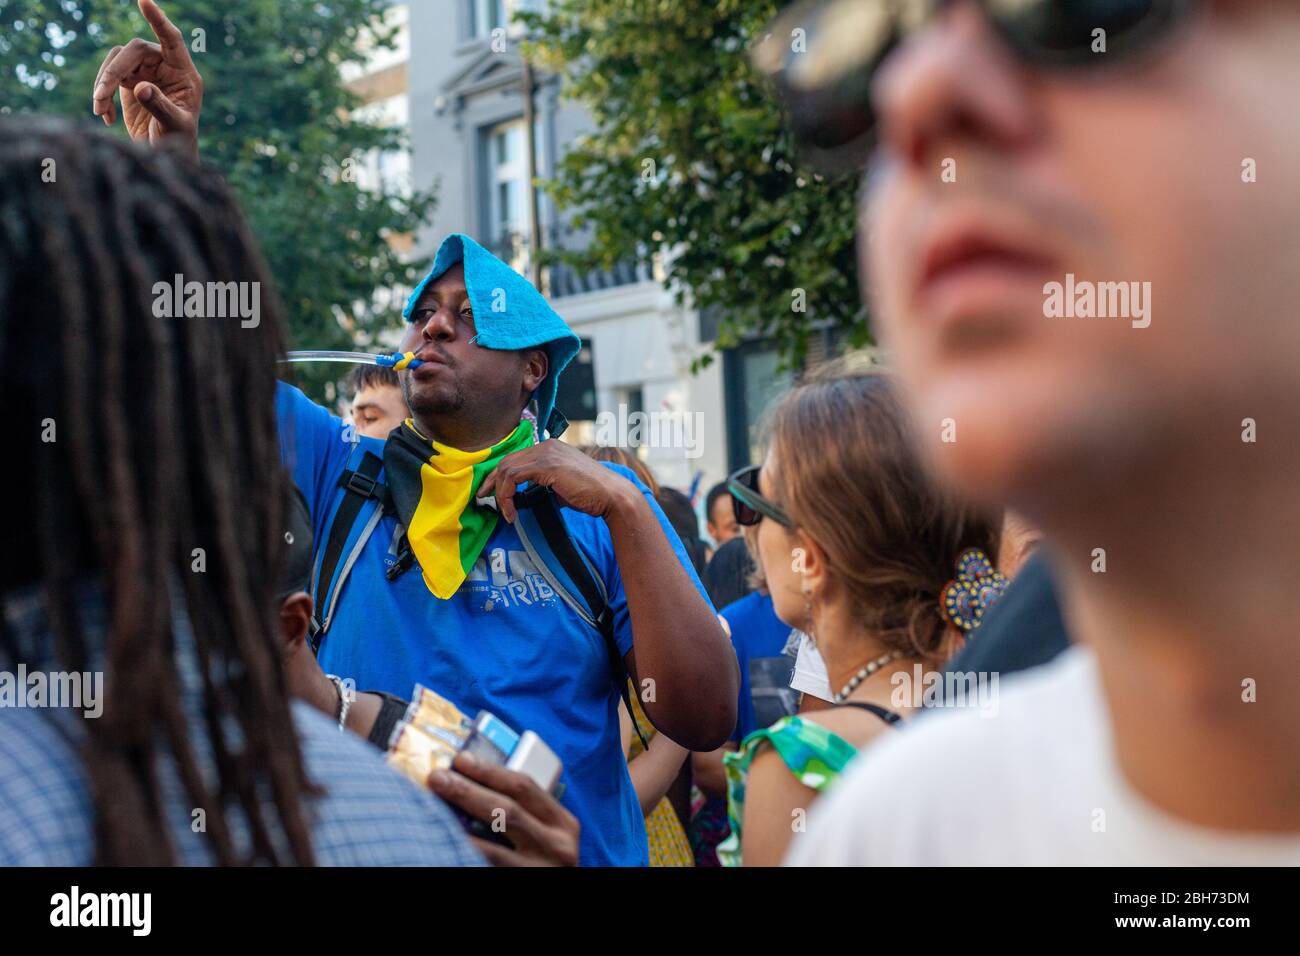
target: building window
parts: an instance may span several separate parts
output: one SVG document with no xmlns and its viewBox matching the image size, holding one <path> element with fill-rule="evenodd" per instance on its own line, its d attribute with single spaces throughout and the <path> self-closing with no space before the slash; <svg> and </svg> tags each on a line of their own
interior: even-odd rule
<svg viewBox="0 0 1300 956">
<path fill-rule="evenodd" d="M 490 250 L 525 275 L 528 271 L 528 250 L 531 216 L 527 150 L 528 146 L 523 120 L 516 119 L 485 129 L 482 139 L 484 168 L 482 179 L 484 191 L 482 213 L 485 217 L 483 232 L 486 236 Z M 544 150 L 541 138 L 542 118 L 539 114 L 535 126 L 538 177 L 545 177 Z"/>
<path fill-rule="evenodd" d="M 728 438 L 729 468 L 733 470 L 762 460 L 760 426 L 764 413 L 774 401 L 794 384 L 794 374 L 782 367 L 776 352 L 761 342 L 747 342 L 725 352 L 723 370 L 725 387 L 726 423 Z"/>
<path fill-rule="evenodd" d="M 491 39 L 495 30 L 504 28 L 510 36 L 514 37 L 522 34 L 522 25 L 513 21 L 514 15 L 519 12 L 544 14 L 548 9 L 546 0 L 466 0 L 468 5 L 469 25 L 469 37 L 475 39 Z"/>
<path fill-rule="evenodd" d="M 528 225 L 527 192 L 527 164 L 525 152 L 524 124 L 520 121 L 514 121 L 497 127 L 490 132 L 488 140 L 488 153 L 490 186 L 490 235 L 494 241 L 504 240 L 512 235 L 523 235 Z"/>
<path fill-rule="evenodd" d="M 597 399 L 595 381 L 593 344 L 590 339 L 582 338 L 579 352 L 565 370 L 557 384 L 556 407 L 573 423 L 593 423 L 597 416 Z M 585 439 L 588 444 L 593 440 L 590 432 Z"/>
<path fill-rule="evenodd" d="M 528 190 L 528 169 L 523 122 L 515 120 L 490 128 L 486 134 L 485 148 L 486 169 L 484 174 L 486 229 L 490 250 L 522 273 L 527 271 L 527 251 L 529 227 Z"/>
<path fill-rule="evenodd" d="M 617 410 L 617 420 L 631 422 L 634 415 L 638 416 L 644 412 L 644 392 L 642 386 L 630 386 L 617 389 L 616 393 L 619 405 L 626 407 Z M 634 441 L 634 435 L 620 436 L 620 444 L 626 443 L 626 447 L 635 450 L 640 449 L 642 442 L 638 439 Z M 640 436 L 640 429 L 635 434 Z"/>
<path fill-rule="evenodd" d="M 507 26 L 508 18 L 507 0 L 468 0 L 470 11 L 470 36 L 476 38 L 489 38 L 493 30 Z"/>
</svg>

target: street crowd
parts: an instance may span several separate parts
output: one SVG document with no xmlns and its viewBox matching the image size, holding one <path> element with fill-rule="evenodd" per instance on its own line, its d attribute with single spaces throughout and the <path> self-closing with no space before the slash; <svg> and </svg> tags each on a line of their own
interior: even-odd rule
<svg viewBox="0 0 1300 956">
<path fill-rule="evenodd" d="M 658 482 L 633 449 L 569 444 L 556 388 L 581 342 L 540 291 L 469 235 L 447 235 L 403 308 L 399 369 L 359 364 L 348 380 L 350 414 L 338 416 L 291 383 L 285 309 L 246 220 L 220 173 L 198 161 L 204 84 L 179 30 L 152 0 L 138 3 L 155 36 L 112 48 L 90 90 L 93 114 L 130 138 L 46 118 L 0 117 L 0 390 L 10 434 L 0 595 L 0 672 L 104 674 L 102 712 L 0 705 L 0 864 L 772 866 L 1030 864 L 1300 864 L 1300 657 L 1294 627 L 1300 580 L 1300 329 L 1294 273 L 1300 246 L 1300 10 L 1288 2 L 950 3 L 917 20 L 892 6 L 868 25 L 854 0 L 819 0 L 789 8 L 752 53 L 814 161 L 861 174 L 860 276 L 880 348 L 814 366 L 765 413 L 762 456 L 695 500 Z M 180 279 L 261 291 L 255 322 L 156 308 L 157 284 L 180 305 Z M 1044 310 L 1044 289 L 1142 282 L 1141 316 Z"/>
</svg>

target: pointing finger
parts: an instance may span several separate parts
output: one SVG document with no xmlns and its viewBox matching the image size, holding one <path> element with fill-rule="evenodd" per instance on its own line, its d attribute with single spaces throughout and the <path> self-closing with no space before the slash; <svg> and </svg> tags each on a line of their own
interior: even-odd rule
<svg viewBox="0 0 1300 956">
<path fill-rule="evenodd" d="M 167 59 L 192 65 L 190 54 L 182 33 L 166 16 L 153 0 L 139 0 L 138 6 L 141 12 L 150 25 Z"/>
</svg>

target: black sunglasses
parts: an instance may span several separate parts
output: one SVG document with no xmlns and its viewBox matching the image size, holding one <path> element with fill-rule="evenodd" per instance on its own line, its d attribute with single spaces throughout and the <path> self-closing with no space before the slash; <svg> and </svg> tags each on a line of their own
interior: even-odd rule
<svg viewBox="0 0 1300 956">
<path fill-rule="evenodd" d="M 738 525 L 745 527 L 757 525 L 763 517 L 767 517 L 790 529 L 795 527 L 793 521 L 777 506 L 761 495 L 758 489 L 760 465 L 751 465 L 736 471 L 726 480 L 726 487 L 732 498 L 733 513 Z"/>
<path fill-rule="evenodd" d="M 794 137 L 803 155 L 826 172 L 861 169 L 872 146 L 875 123 L 870 97 L 874 76 L 890 52 L 956 0 L 805 0 L 780 13 L 750 55 L 757 69 L 773 82 L 786 108 Z M 1202 0 L 972 0 L 993 29 L 1024 64 L 1053 68 L 1100 66 L 1146 48 L 1169 33 Z"/>
</svg>

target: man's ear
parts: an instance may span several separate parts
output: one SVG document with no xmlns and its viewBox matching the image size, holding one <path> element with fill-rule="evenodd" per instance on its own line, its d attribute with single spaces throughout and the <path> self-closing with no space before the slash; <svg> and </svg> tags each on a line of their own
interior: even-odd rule
<svg viewBox="0 0 1300 956">
<path fill-rule="evenodd" d="M 301 646 L 305 645 L 314 608 L 313 598 L 306 592 L 300 591 L 291 594 L 281 602 L 279 614 L 279 624 L 283 647 L 286 653 L 292 652 Z"/>
<path fill-rule="evenodd" d="M 549 364 L 548 355 L 544 349 L 535 348 L 524 350 L 524 375 L 522 383 L 523 390 L 529 394 L 536 390 L 545 378 L 548 372 Z"/>
</svg>

